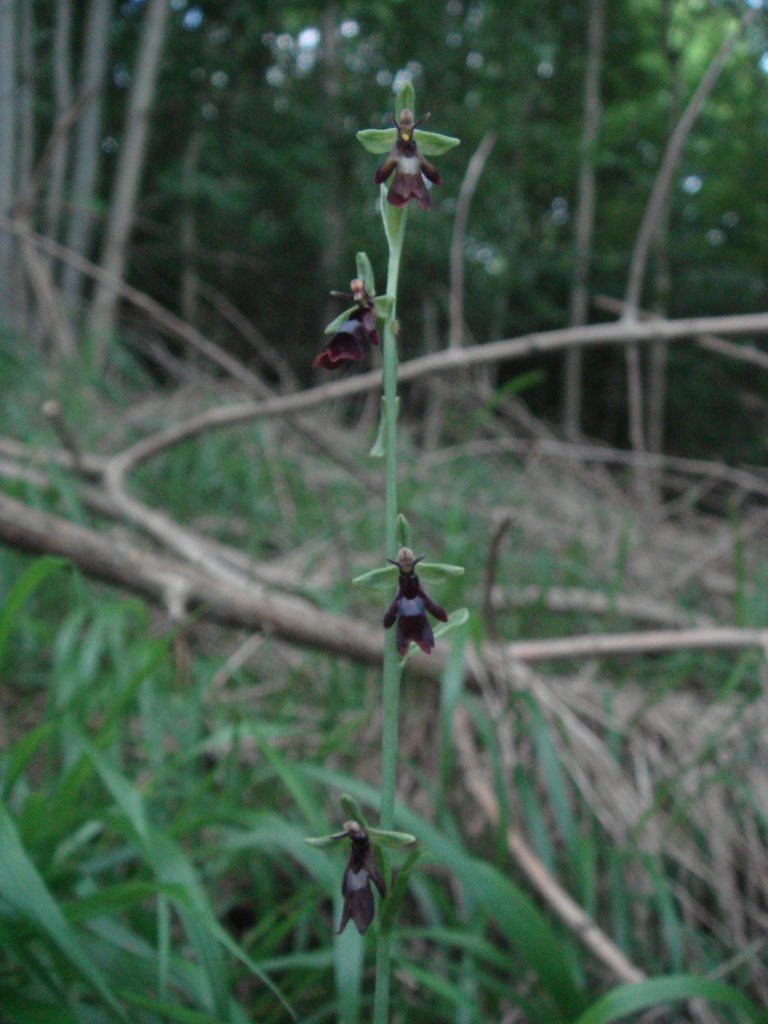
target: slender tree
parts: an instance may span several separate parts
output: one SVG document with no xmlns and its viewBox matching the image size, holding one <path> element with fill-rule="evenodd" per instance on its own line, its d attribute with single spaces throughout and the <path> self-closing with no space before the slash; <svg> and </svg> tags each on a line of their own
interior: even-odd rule
<svg viewBox="0 0 768 1024">
<path fill-rule="evenodd" d="M 166 37 L 170 5 L 169 0 L 150 0 L 129 100 L 120 158 L 113 186 L 110 208 L 102 251 L 101 266 L 109 274 L 118 279 L 123 277 L 127 261 L 127 249 L 135 216 L 135 210 L 146 154 L 150 116 Z M 105 344 L 114 331 L 117 308 L 117 294 L 109 284 L 100 283 L 96 290 L 89 317 L 89 329 L 95 340 L 97 358 L 103 357 Z"/>
<path fill-rule="evenodd" d="M 59 0 L 55 7 L 53 54 L 54 108 L 56 123 L 60 123 L 73 105 L 73 91 L 71 61 L 72 57 L 72 0 Z M 70 134 L 66 131 L 58 142 L 52 157 L 51 167 L 47 185 L 46 208 L 46 231 L 50 238 L 58 239 L 62 211 L 63 191 L 70 149 Z"/>
<path fill-rule="evenodd" d="M 74 145 L 74 158 L 70 191 L 71 204 L 66 233 L 66 247 L 79 255 L 88 257 L 94 230 L 92 210 L 96 194 L 96 185 L 99 165 L 103 99 L 102 94 L 108 52 L 110 7 L 109 0 L 91 0 L 88 15 L 80 80 L 80 93 L 88 96 L 88 103 L 79 122 Z M 83 278 L 77 267 L 69 265 L 63 271 L 62 285 L 65 298 L 73 311 L 79 311 Z"/>
<path fill-rule="evenodd" d="M 588 16 L 588 35 L 580 166 L 578 183 L 573 276 L 569 302 L 569 325 L 580 326 L 587 322 L 589 301 L 588 284 L 592 254 L 596 193 L 596 148 L 602 113 L 600 82 L 603 59 L 605 24 L 604 0 L 590 0 Z M 580 434 L 582 414 L 582 353 L 577 347 L 566 353 L 563 395 L 563 424 L 567 436 L 573 440 Z"/>
<path fill-rule="evenodd" d="M 0 0 L 0 213 L 6 215 L 10 212 L 14 197 L 14 156 L 16 148 L 16 112 L 14 100 L 16 82 L 15 73 L 15 0 Z M 0 316 L 4 322 L 9 323 L 15 318 L 11 303 L 13 291 L 10 284 L 13 247 L 12 236 L 0 231 Z"/>
</svg>

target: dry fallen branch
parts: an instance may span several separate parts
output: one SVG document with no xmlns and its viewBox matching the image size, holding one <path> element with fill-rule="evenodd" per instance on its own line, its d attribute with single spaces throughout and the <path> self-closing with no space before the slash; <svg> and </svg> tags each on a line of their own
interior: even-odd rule
<svg viewBox="0 0 768 1024">
<path fill-rule="evenodd" d="M 735 627 L 712 627 L 701 629 L 662 630 L 611 634 L 600 634 L 516 642 L 506 645 L 505 650 L 509 656 L 529 664 L 549 660 L 574 659 L 644 654 L 658 654 L 684 650 L 736 650 L 758 647 L 768 656 L 768 630 L 751 629 Z"/>
<path fill-rule="evenodd" d="M 547 332 L 537 332 L 511 339 L 434 353 L 402 363 L 399 368 L 398 380 L 405 383 L 436 373 L 455 372 L 472 367 L 556 352 L 571 346 L 593 346 L 607 344 L 649 343 L 662 338 L 672 341 L 708 333 L 735 334 L 768 333 L 768 313 L 713 316 L 645 323 L 637 321 L 564 328 Z M 184 441 L 210 431 L 242 425 L 264 418 L 287 416 L 336 400 L 364 393 L 380 386 L 381 372 L 376 370 L 288 395 L 283 395 L 257 402 L 247 402 L 213 408 L 144 439 L 123 452 L 120 457 L 126 470 Z"/>
<path fill-rule="evenodd" d="M 635 619 L 657 626 L 686 628 L 692 624 L 701 627 L 709 627 L 715 625 L 709 617 L 696 613 L 689 613 L 671 604 L 665 604 L 656 599 L 637 595 L 607 593 L 578 587 L 567 587 L 530 585 L 522 588 L 511 588 L 493 587 L 489 597 L 494 610 L 528 607 L 539 604 L 553 612 L 611 615 L 617 615 Z"/>
<path fill-rule="evenodd" d="M 183 609 L 222 624 L 272 633 L 282 639 L 379 667 L 381 663 L 385 635 L 379 628 L 320 611 L 306 601 L 288 597 L 247 579 L 225 564 L 215 576 L 200 571 L 199 564 L 208 567 L 209 553 L 197 550 L 188 536 L 178 543 L 193 564 L 144 552 L 131 545 L 115 543 L 111 538 L 0 494 L 0 540 L 25 552 L 61 555 L 95 578 L 135 591 L 164 606 L 170 595 L 184 594 Z M 732 627 L 657 631 L 515 642 L 502 647 L 507 658 L 530 663 L 552 659 L 610 656 L 620 654 L 646 654 L 685 650 L 729 650 L 755 647 L 768 651 L 768 631 Z M 437 679 L 444 666 L 443 657 L 437 653 L 430 656 L 418 654 L 409 660 L 409 672 Z"/>
</svg>

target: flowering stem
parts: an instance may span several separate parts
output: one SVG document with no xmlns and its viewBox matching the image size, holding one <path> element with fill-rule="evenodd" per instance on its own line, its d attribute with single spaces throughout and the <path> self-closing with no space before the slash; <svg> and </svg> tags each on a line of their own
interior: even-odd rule
<svg viewBox="0 0 768 1024">
<path fill-rule="evenodd" d="M 387 296 L 393 300 L 384 330 L 382 342 L 384 398 L 383 406 L 385 447 L 385 557 L 395 560 L 397 556 L 397 379 L 398 359 L 396 337 L 396 302 L 399 271 L 408 209 L 395 209 L 387 204 L 382 192 L 382 210 L 389 249 Z M 383 664 L 381 775 L 380 828 L 393 829 L 397 757 L 399 701 L 401 666 L 395 645 L 389 638 L 385 646 Z M 390 934 L 380 929 L 378 934 L 374 1012 L 373 1024 L 387 1024 L 389 1016 L 390 972 Z M 385 878 L 389 875 L 388 864 L 385 864 Z"/>
</svg>

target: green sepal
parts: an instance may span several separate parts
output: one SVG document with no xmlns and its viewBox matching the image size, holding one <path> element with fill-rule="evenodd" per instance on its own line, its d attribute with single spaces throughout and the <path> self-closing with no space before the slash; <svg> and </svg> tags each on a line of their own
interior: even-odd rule
<svg viewBox="0 0 768 1024">
<path fill-rule="evenodd" d="M 418 861 L 425 852 L 425 847 L 420 847 L 411 851 L 403 866 L 396 874 L 388 899 L 381 904 L 380 915 L 380 931 L 384 933 L 391 931 L 407 890 L 410 877 Z"/>
<path fill-rule="evenodd" d="M 434 636 L 437 639 L 445 635 L 449 632 L 466 624 L 469 618 L 469 611 L 465 606 L 454 611 L 450 614 L 447 622 L 441 623 L 434 628 Z"/>
<path fill-rule="evenodd" d="M 362 280 L 366 292 L 371 297 L 375 295 L 375 282 L 373 269 L 369 258 L 365 252 L 358 252 L 356 258 L 357 276 Z"/>
<path fill-rule="evenodd" d="M 419 129 L 414 129 L 414 139 L 421 154 L 427 156 L 439 156 L 461 143 L 458 138 Z"/>
<path fill-rule="evenodd" d="M 383 458 L 386 451 L 386 399 L 382 396 L 381 403 L 381 412 L 377 436 L 369 452 L 369 456 L 373 458 Z M 396 397 L 396 418 L 399 411 L 400 403 L 400 398 Z"/>
<path fill-rule="evenodd" d="M 385 129 L 366 129 L 356 132 L 356 138 L 368 152 L 378 155 L 387 153 L 392 149 L 397 138 L 397 130 L 393 127 Z"/>
<path fill-rule="evenodd" d="M 390 565 L 385 567 L 375 569 L 356 577 L 352 581 L 353 585 L 363 587 L 375 591 L 387 591 L 396 586 L 399 573 L 397 566 Z"/>
<path fill-rule="evenodd" d="M 380 195 L 381 211 L 384 228 L 390 251 L 401 251 L 402 247 L 409 204 L 403 207 L 397 207 L 387 201 L 388 186 L 386 182 L 380 186 Z"/>
<path fill-rule="evenodd" d="M 387 321 L 392 314 L 394 303 L 393 297 L 389 296 L 379 296 L 374 298 L 374 306 L 377 318 Z"/>
<path fill-rule="evenodd" d="M 422 582 L 432 585 L 438 585 L 462 576 L 465 570 L 463 566 L 441 563 L 432 563 L 420 562 L 416 568 L 417 573 Z M 388 565 L 359 575 L 352 580 L 353 585 L 364 587 L 376 591 L 385 591 L 390 589 L 396 584 L 399 571 L 396 565 Z M 404 516 L 399 515 L 397 525 L 399 547 L 410 547 L 410 530 Z M 401 528 L 401 519 L 405 525 Z M 462 622 L 466 621 L 465 617 Z"/>
<path fill-rule="evenodd" d="M 396 520 L 396 535 L 398 548 L 404 547 L 411 548 L 411 535 L 410 526 L 406 517 L 402 513 L 398 513 Z"/>
<path fill-rule="evenodd" d="M 396 96 L 395 105 L 395 118 L 399 122 L 400 115 L 403 109 L 410 109 L 415 114 L 415 92 L 414 87 L 411 81 L 406 81 L 400 88 Z"/>
<path fill-rule="evenodd" d="M 464 607 L 454 611 L 450 614 L 447 622 L 441 623 L 434 628 L 433 632 L 436 640 L 444 636 L 449 632 L 464 625 L 469 620 L 469 613 L 468 609 Z M 417 644 L 411 643 L 407 651 L 399 660 L 402 666 L 409 658 L 419 650 Z"/>
<path fill-rule="evenodd" d="M 441 563 L 420 562 L 416 568 L 417 573 L 423 582 L 433 584 L 440 584 L 452 579 L 460 577 L 464 575 L 465 570 L 463 566 Z"/>
<path fill-rule="evenodd" d="M 324 331 L 325 334 L 333 334 L 337 333 L 341 326 L 351 318 L 352 314 L 358 311 L 360 307 L 356 304 L 350 307 L 349 307 L 327 325 Z"/>
<path fill-rule="evenodd" d="M 340 803 L 346 819 L 356 821 L 367 831 L 368 827 L 365 816 L 359 804 L 356 799 L 347 793 L 343 793 L 340 798 Z"/>
<path fill-rule="evenodd" d="M 365 827 L 371 841 L 378 845 L 389 848 L 400 848 L 411 845 L 416 842 L 416 837 L 408 833 L 379 829 L 372 827 Z"/>
<path fill-rule="evenodd" d="M 347 837 L 345 832 L 339 833 L 317 837 L 305 837 L 304 842 L 308 845 L 318 848 L 324 848 L 332 845 Z"/>
</svg>

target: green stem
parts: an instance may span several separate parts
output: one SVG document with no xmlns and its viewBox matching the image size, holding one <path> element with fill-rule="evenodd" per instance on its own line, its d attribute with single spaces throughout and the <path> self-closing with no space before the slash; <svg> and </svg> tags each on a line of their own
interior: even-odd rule
<svg viewBox="0 0 768 1024">
<path fill-rule="evenodd" d="M 382 193 L 384 223 L 389 245 L 389 256 L 386 294 L 392 299 L 392 305 L 382 339 L 385 434 L 385 553 L 387 558 L 397 559 L 397 379 L 398 361 L 396 337 L 396 301 L 400 262 L 405 231 L 407 209 L 397 210 L 387 206 Z M 394 642 L 389 636 L 385 645 L 383 667 L 380 828 L 393 829 L 397 760 L 399 701 L 401 666 Z M 390 985 L 390 934 L 379 929 L 376 962 L 376 983 L 373 1024 L 388 1024 Z M 388 859 L 385 855 L 385 879 L 389 876 Z"/>
</svg>

